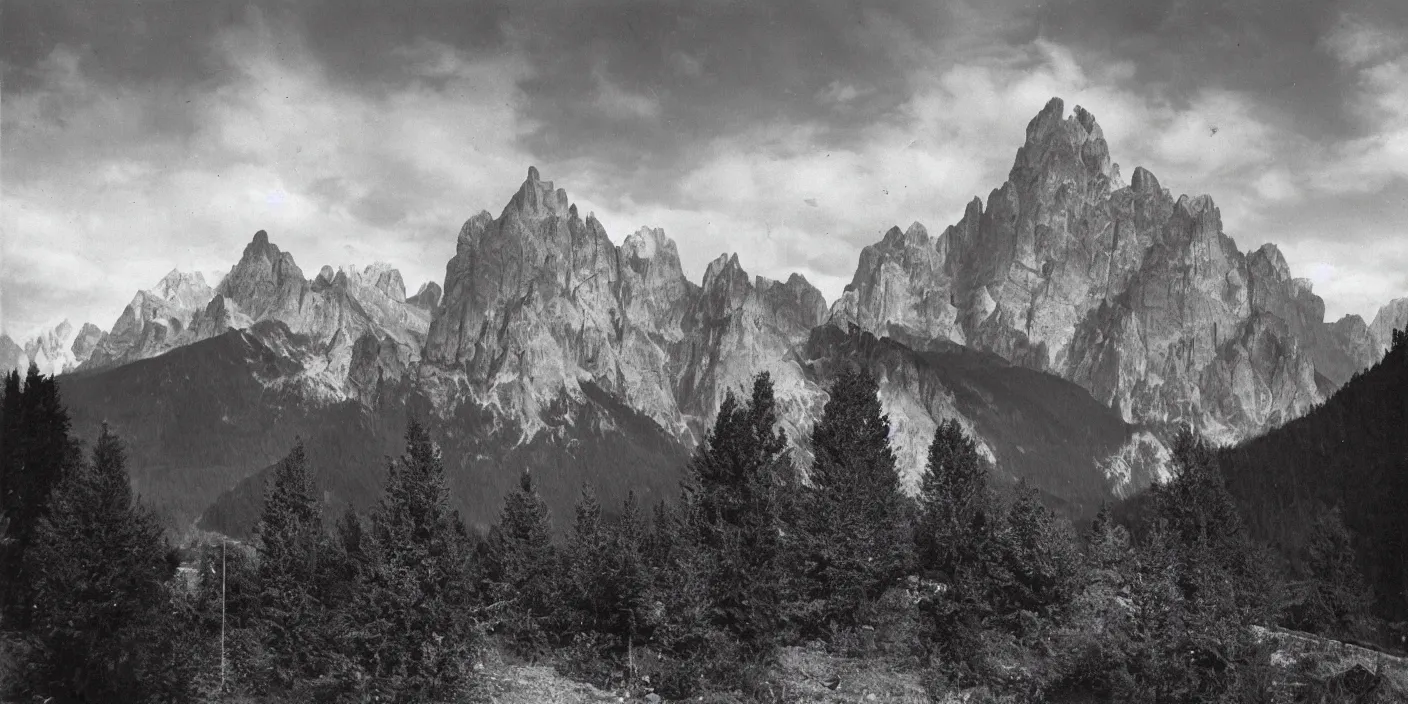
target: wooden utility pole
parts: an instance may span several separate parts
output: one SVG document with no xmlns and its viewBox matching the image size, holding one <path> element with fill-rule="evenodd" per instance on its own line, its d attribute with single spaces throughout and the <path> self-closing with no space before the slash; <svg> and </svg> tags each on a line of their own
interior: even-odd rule
<svg viewBox="0 0 1408 704">
<path fill-rule="evenodd" d="M 226 571 L 225 540 L 222 536 L 221 594 L 221 624 L 220 647 L 220 692 L 224 694 L 225 686 L 226 661 L 225 650 L 226 608 L 226 592 L 225 575 Z"/>
</svg>

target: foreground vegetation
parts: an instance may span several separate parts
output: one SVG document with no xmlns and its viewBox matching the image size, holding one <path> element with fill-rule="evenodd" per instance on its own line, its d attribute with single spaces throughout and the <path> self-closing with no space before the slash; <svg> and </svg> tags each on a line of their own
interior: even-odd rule
<svg viewBox="0 0 1408 704">
<path fill-rule="evenodd" d="M 1137 531 L 1118 525 L 1107 510 L 1080 531 L 1044 507 L 1031 487 L 993 488 L 987 463 L 956 421 L 938 426 L 916 498 L 903 494 L 875 381 L 859 370 L 840 374 L 811 440 L 815 458 L 802 474 L 779 427 L 770 378 L 758 376 L 747 398 L 728 397 L 691 461 L 678 499 L 668 504 L 602 506 L 585 485 L 565 544 L 554 543 L 551 517 L 529 473 L 506 498 L 499 522 L 486 536 L 471 535 L 450 508 L 439 449 L 419 423 L 408 424 L 404 455 L 390 462 L 381 499 L 369 513 L 324 517 L 324 503 L 300 444 L 280 463 L 267 489 L 256 539 L 249 545 L 219 543 L 194 549 L 189 575 L 152 514 L 132 495 L 121 441 L 107 428 L 85 453 L 69 437 L 68 420 L 53 381 L 34 371 L 5 380 L 0 508 L 6 518 L 0 566 L 6 696 L 17 701 L 202 701 L 451 702 L 494 697 L 493 661 L 502 657 L 553 665 L 565 676 L 630 695 L 766 701 L 824 701 L 823 691 L 890 696 L 941 699 L 961 691 L 973 701 L 1247 702 L 1296 701 L 1394 701 L 1408 694 L 1373 671 L 1351 682 L 1318 675 L 1309 659 L 1293 669 L 1272 659 L 1278 645 L 1265 629 L 1282 623 L 1331 636 L 1363 639 L 1380 628 L 1339 512 L 1318 511 L 1293 574 L 1251 537 L 1225 484 L 1215 452 L 1189 431 L 1176 440 L 1173 480 L 1153 490 Z"/>
</svg>

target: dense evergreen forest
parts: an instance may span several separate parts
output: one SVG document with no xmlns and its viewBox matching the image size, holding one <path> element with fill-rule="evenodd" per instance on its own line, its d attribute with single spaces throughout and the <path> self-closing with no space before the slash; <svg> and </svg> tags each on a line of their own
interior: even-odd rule
<svg viewBox="0 0 1408 704">
<path fill-rule="evenodd" d="M 1385 360 L 1355 376 L 1321 406 L 1273 431 L 1219 454 L 1229 488 L 1237 499 L 1255 536 L 1276 546 L 1294 574 L 1303 577 L 1314 570 L 1325 523 L 1342 524 L 1346 532 L 1335 536 L 1338 559 L 1356 560 L 1375 591 L 1377 613 L 1393 621 L 1408 621 L 1408 347 L 1399 331 Z"/>
<path fill-rule="evenodd" d="M 1393 614 L 1391 539 L 1374 542 L 1363 531 L 1402 524 L 1402 509 L 1360 516 L 1346 477 L 1340 497 L 1299 488 L 1263 505 L 1234 498 L 1253 467 L 1274 476 L 1282 466 L 1236 464 L 1189 431 L 1178 436 L 1171 481 L 1150 490 L 1137 531 L 1126 530 L 1105 510 L 1079 530 L 1043 506 L 1030 486 L 1002 489 L 990 484 L 991 468 L 954 421 L 937 428 L 917 497 L 903 494 L 875 381 L 862 370 L 839 373 L 811 440 L 815 460 L 800 468 L 779 428 L 771 380 L 761 374 L 746 397 L 729 396 L 689 462 L 676 499 L 645 506 L 630 494 L 620 506 L 602 506 L 586 484 L 572 516 L 552 516 L 532 472 L 525 473 L 487 533 L 471 532 L 452 509 L 439 446 L 414 418 L 406 424 L 403 454 L 388 462 L 380 499 L 370 512 L 325 516 L 315 469 L 298 441 L 271 473 L 255 535 L 247 544 L 218 542 L 177 550 L 131 487 L 123 441 L 104 427 L 90 448 L 76 444 L 56 383 L 34 371 L 5 378 L 0 456 L 0 639 L 1 696 L 17 702 L 455 702 L 483 697 L 485 654 L 494 651 L 547 662 L 576 678 L 659 700 L 726 694 L 720 701 L 788 701 L 773 682 L 778 652 L 807 642 L 852 658 L 882 659 L 919 674 L 933 699 L 964 691 L 969 701 L 1264 702 L 1401 701 L 1408 691 L 1379 676 L 1352 691 L 1276 664 L 1257 628 L 1283 624 L 1332 636 L 1370 639 Z M 1405 481 L 1402 459 L 1357 465 L 1348 451 L 1337 467 L 1361 480 Z M 1387 360 L 1344 391 L 1362 395 L 1386 364 L 1408 365 L 1402 336 Z M 1315 413 L 1341 407 L 1347 422 L 1381 423 L 1339 396 Z M 1292 529 L 1284 509 L 1312 499 L 1324 505 Z M 1403 432 L 1382 424 L 1341 437 L 1367 443 Z M 1335 451 L 1329 435 L 1298 439 Z M 1296 560 L 1280 559 L 1288 545 L 1301 550 Z M 555 521 L 571 523 L 559 541 Z"/>
</svg>

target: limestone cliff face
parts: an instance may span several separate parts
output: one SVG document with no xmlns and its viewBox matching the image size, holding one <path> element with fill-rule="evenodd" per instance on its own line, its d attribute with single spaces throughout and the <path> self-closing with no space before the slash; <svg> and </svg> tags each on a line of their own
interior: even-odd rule
<svg viewBox="0 0 1408 704">
<path fill-rule="evenodd" d="M 1323 304 L 1305 280 L 1293 278 L 1280 252 L 1272 244 L 1245 255 L 1223 231 L 1219 211 L 1208 196 L 1174 198 L 1148 170 L 1136 168 L 1125 186 L 1093 115 L 1079 107 L 1067 118 L 1061 100 L 1055 98 L 1030 122 L 1007 182 L 990 193 L 987 204 L 972 200 L 960 221 L 931 242 L 918 224 L 902 235 L 897 229 L 864 251 L 853 282 L 831 311 L 831 320 L 901 339 L 917 349 L 941 339 L 995 352 L 1011 362 L 1074 380 L 1133 423 L 1172 424 L 1190 422 L 1223 441 L 1245 436 L 1299 415 L 1367 363 L 1366 336 L 1353 321 L 1326 324 Z"/>
<path fill-rule="evenodd" d="M 96 345 L 83 367 L 89 369 L 111 367 L 160 354 L 176 346 L 200 339 L 188 333 L 193 316 L 209 302 L 212 292 L 201 273 L 189 273 L 173 270 L 151 289 L 139 291 L 118 319 L 107 336 Z"/>
<path fill-rule="evenodd" d="M 581 381 L 589 380 L 675 432 L 685 427 L 670 392 L 667 346 L 680 335 L 667 314 L 657 318 L 655 313 L 677 309 L 688 292 L 672 244 L 662 243 L 663 237 L 639 235 L 618 250 L 594 216 L 582 219 L 565 194 L 531 168 L 527 179 L 496 219 L 484 211 L 468 220 L 459 233 L 456 254 L 447 265 L 443 300 L 430 327 L 425 349 L 425 361 L 439 370 L 454 372 L 442 390 L 447 394 L 463 382 L 477 401 L 501 408 L 524 429 L 526 439 L 542 427 L 544 412 L 564 395 L 581 399 Z"/>
<path fill-rule="evenodd" d="M 77 365 L 80 366 L 85 363 L 106 337 L 107 333 L 91 323 L 84 323 L 75 337 L 70 347 Z"/>
<path fill-rule="evenodd" d="M 52 328 L 44 330 L 22 344 L 17 343 L 7 336 L 0 336 L 0 367 L 3 371 L 18 370 L 22 376 L 31 364 L 37 366 L 40 372 L 47 375 L 56 375 L 75 370 L 86 361 L 102 338 L 101 331 L 89 323 L 83 324 L 82 328 L 75 328 L 67 319 Z"/>
<path fill-rule="evenodd" d="M 1400 330 L 1408 330 L 1408 297 L 1404 297 L 1392 301 L 1380 308 L 1369 328 L 1378 351 L 1375 358 L 1382 358 L 1383 353 L 1387 351 L 1392 341 L 1392 333 L 1395 329 Z"/>
<path fill-rule="evenodd" d="M 230 330 L 248 330 L 255 335 L 280 333 L 265 343 L 284 350 L 305 370 L 298 383 L 306 385 L 317 398 L 333 400 L 362 395 L 386 374 L 398 378 L 419 359 L 431 316 L 429 309 L 407 302 L 401 274 L 386 264 L 323 270 L 310 282 L 289 253 L 281 251 L 261 229 L 245 248 L 239 261 L 212 291 L 200 274 L 170 273 L 152 289 L 139 292 L 109 333 L 94 344 L 85 368 L 101 369 L 155 356 L 174 348 L 218 336 Z M 264 321 L 278 322 L 281 326 L 257 326 Z"/>
<path fill-rule="evenodd" d="M 796 351 L 804 344 L 812 329 L 823 321 L 827 310 L 822 296 L 804 277 L 794 274 L 784 283 L 762 277 L 752 278 L 743 269 L 736 255 L 722 255 L 709 264 L 703 279 L 702 291 L 686 314 L 683 323 L 684 339 L 676 347 L 674 366 L 679 369 L 677 391 L 681 412 L 691 420 L 695 439 L 700 438 L 728 391 L 748 392 L 754 375 L 766 371 L 772 376 L 775 393 L 788 435 L 795 439 L 808 433 L 825 400 L 824 391 L 807 379 Z"/>
<path fill-rule="evenodd" d="M 898 227 L 891 228 L 880 242 L 863 248 L 855 275 L 831 310 L 831 321 L 839 325 L 853 324 L 898 339 L 944 339 L 962 343 L 965 337 L 953 299 L 954 287 L 946 266 L 948 237 L 931 238 L 921 224 L 915 223 L 902 233 Z"/>
<path fill-rule="evenodd" d="M 443 292 L 439 284 L 432 281 L 423 284 L 417 294 L 406 299 L 406 302 L 424 309 L 428 311 L 434 311 L 438 306 Z"/>
<path fill-rule="evenodd" d="M 294 356 L 305 371 L 301 380 L 319 396 L 331 400 L 373 393 L 378 383 L 397 380 L 419 359 L 429 325 L 430 311 L 406 301 L 404 284 L 400 272 L 383 263 L 334 269 L 325 265 L 311 281 L 306 278 L 290 253 L 280 250 L 261 229 L 245 249 L 239 262 L 225 276 L 194 327 L 207 337 L 231 328 L 244 329 L 262 321 L 279 321 L 292 335 Z M 266 345 L 284 342 L 266 339 Z M 250 328 L 256 331 L 278 328 Z"/>
</svg>

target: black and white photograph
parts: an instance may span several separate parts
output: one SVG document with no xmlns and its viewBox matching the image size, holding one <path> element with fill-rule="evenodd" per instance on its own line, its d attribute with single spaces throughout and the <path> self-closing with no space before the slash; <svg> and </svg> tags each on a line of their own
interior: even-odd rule
<svg viewBox="0 0 1408 704">
<path fill-rule="evenodd" d="M 1408 704 L 1408 1 L 1378 0 L 0 0 L 0 704 L 842 704 Z"/>
</svg>

